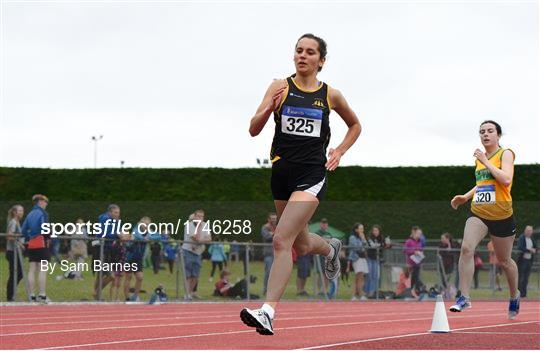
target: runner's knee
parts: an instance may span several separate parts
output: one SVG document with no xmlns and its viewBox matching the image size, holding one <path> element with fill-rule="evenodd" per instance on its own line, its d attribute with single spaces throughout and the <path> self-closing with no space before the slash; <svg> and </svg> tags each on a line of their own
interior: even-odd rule
<svg viewBox="0 0 540 351">
<path fill-rule="evenodd" d="M 273 241 L 273 248 L 275 252 L 288 251 L 290 251 L 292 247 L 292 243 L 285 237 L 281 234 L 281 233 L 277 232 L 274 234 Z"/>
<path fill-rule="evenodd" d="M 464 257 L 468 258 L 473 257 L 474 253 L 474 247 L 472 247 L 472 245 L 465 243 L 463 243 L 461 247 L 461 256 Z"/>
</svg>

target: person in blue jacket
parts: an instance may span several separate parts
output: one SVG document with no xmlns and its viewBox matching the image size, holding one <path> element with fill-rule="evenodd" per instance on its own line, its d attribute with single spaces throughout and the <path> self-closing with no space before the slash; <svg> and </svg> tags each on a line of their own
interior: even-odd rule
<svg viewBox="0 0 540 351">
<path fill-rule="evenodd" d="M 23 223 L 21 231 L 27 246 L 29 261 L 29 266 L 28 281 L 30 296 L 30 300 L 33 302 L 47 303 L 48 301 L 46 294 L 46 284 L 47 270 L 40 269 L 41 261 L 50 261 L 49 240 L 49 236 L 44 235 L 42 225 L 49 222 L 49 215 L 45 210 L 50 200 L 45 195 L 37 194 L 32 197 L 32 201 L 34 205 L 32 209 L 28 214 Z M 35 284 L 35 278 L 38 271 L 38 276 L 39 294 L 36 299 L 34 292 Z"/>
<path fill-rule="evenodd" d="M 226 266 L 226 257 L 223 244 L 219 243 L 214 243 L 209 246 L 208 251 L 211 256 L 212 268 L 210 276 L 209 281 L 212 281 L 217 266 L 218 268 L 219 266 L 219 271 L 222 272 L 223 271 L 223 267 L 224 261 Z"/>
<path fill-rule="evenodd" d="M 150 218 L 144 215 L 135 226 L 131 237 L 131 241 L 128 241 L 126 247 L 126 263 L 130 264 L 134 269 L 125 272 L 124 293 L 126 301 L 138 301 L 141 288 L 144 276 L 143 271 L 144 267 L 143 260 L 148 240 L 149 240 L 148 225 L 152 222 Z M 134 294 L 130 296 L 131 280 L 134 273 L 136 281 L 135 280 Z"/>
<path fill-rule="evenodd" d="M 178 246 L 176 242 L 171 238 L 167 235 L 165 239 L 164 240 L 164 250 L 163 248 L 165 258 L 168 263 L 170 272 L 172 275 L 174 268 L 174 264 L 175 264 L 178 252 Z"/>
<path fill-rule="evenodd" d="M 114 252 L 113 243 L 119 238 L 120 226 L 120 207 L 114 203 L 107 206 L 107 211 L 99 216 L 98 219 L 104 240 L 103 245 L 103 263 L 114 263 Z M 94 285 L 94 298 L 98 298 L 99 283 L 100 275 L 103 279 L 101 289 L 105 288 L 108 284 L 114 280 L 114 272 L 106 270 L 101 272 L 101 274 L 97 274 Z M 94 258 L 95 261 L 102 261 L 99 256 L 97 260 Z M 96 249 L 101 250 L 100 245 Z M 92 266 L 94 266 L 94 262 L 92 262 Z"/>
</svg>

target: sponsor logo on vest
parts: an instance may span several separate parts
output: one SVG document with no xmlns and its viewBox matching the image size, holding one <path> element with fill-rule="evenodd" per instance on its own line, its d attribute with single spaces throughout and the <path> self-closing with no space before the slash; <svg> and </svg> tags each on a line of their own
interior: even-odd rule
<svg viewBox="0 0 540 351">
<path fill-rule="evenodd" d="M 483 169 L 475 172 L 476 181 L 493 180 L 494 178 L 493 176 L 488 169 Z"/>
<path fill-rule="evenodd" d="M 323 109 L 326 108 L 325 103 L 324 105 L 323 99 L 319 98 L 315 98 L 315 100 L 313 104 L 312 105 L 312 106 Z"/>
</svg>

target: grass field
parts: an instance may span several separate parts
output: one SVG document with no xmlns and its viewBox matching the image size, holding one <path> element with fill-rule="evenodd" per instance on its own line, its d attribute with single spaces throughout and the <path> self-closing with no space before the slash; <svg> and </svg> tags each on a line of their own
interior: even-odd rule
<svg viewBox="0 0 540 351">
<path fill-rule="evenodd" d="M 70 280 L 66 279 L 56 280 L 63 273 L 57 268 L 53 275 L 48 275 L 47 286 L 47 294 L 51 300 L 56 302 L 79 301 L 93 301 L 92 288 L 94 280 L 91 272 L 83 272 L 83 280 Z M 143 289 L 147 292 L 140 295 L 141 301 L 147 301 L 150 297 L 152 291 L 159 284 L 163 284 L 170 298 L 176 300 L 177 275 L 179 290 L 178 295 L 181 300 L 184 294 L 182 275 L 175 272 L 169 273 L 168 267 L 164 262 L 163 269 L 155 275 L 150 267 L 144 269 Z M 211 262 L 204 259 L 197 293 L 206 300 L 218 300 L 222 298 L 212 296 L 214 284 L 219 278 L 218 270 L 210 282 Z M 473 298 L 490 298 L 507 299 L 506 282 L 504 276 L 500 277 L 503 291 L 493 291 L 488 288 L 488 271 L 480 271 L 480 285 L 481 289 L 473 290 L 471 294 Z M 258 260 L 250 263 L 250 273 L 258 278 L 256 283 L 250 287 L 250 293 L 262 296 L 262 283 L 264 275 L 264 264 Z M 6 302 L 6 282 L 8 278 L 8 270 L 7 261 L 3 252 L 0 256 L 0 281 L 2 285 L 0 292 L 0 301 Z M 533 272 L 530 277 L 529 292 L 529 298 L 540 299 L 540 293 L 538 286 L 540 277 L 538 272 Z M 301 299 L 296 294 L 296 268 L 295 266 L 291 280 L 285 292 L 284 299 Z M 243 266 L 241 262 L 229 262 L 229 268 L 232 273 L 231 281 L 243 278 Z M 423 270 L 421 278 L 428 287 L 438 282 L 438 278 L 435 272 Z M 336 299 L 348 299 L 352 296 L 353 288 L 341 282 Z M 389 271 L 383 268 L 382 285 L 382 290 L 394 290 L 389 278 Z M 16 301 L 27 301 L 23 281 L 18 286 Z M 314 270 L 306 284 L 306 289 L 311 296 L 314 291 Z M 109 300 L 109 286 L 103 292 L 104 300 Z M 313 296 L 302 299 L 316 298 L 321 300 L 322 297 Z M 351 273 L 350 283 L 353 284 L 353 277 Z M 27 263 L 25 259 L 25 273 L 27 270 Z"/>
</svg>

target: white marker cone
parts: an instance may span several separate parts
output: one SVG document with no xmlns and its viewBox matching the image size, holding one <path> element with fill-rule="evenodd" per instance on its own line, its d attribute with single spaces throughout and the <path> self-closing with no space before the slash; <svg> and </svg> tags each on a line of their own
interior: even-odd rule
<svg viewBox="0 0 540 351">
<path fill-rule="evenodd" d="M 450 329 L 447 317 L 446 310 L 442 295 L 437 295 L 437 298 L 433 318 L 432 324 L 430 332 L 433 333 L 449 333 Z"/>
</svg>

